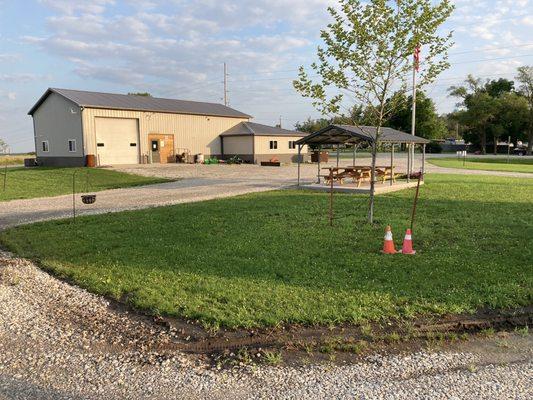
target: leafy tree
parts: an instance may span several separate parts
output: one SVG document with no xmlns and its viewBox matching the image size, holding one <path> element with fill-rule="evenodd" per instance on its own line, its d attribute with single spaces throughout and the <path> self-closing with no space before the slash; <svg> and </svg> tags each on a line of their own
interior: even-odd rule
<svg viewBox="0 0 533 400">
<path fill-rule="evenodd" d="M 528 122 L 528 102 L 524 97 L 514 92 L 508 92 L 500 95 L 496 101 L 496 111 L 495 116 L 489 130 L 493 137 L 494 146 L 493 149 L 494 154 L 497 154 L 497 143 L 499 138 L 510 136 L 512 140 L 524 140 L 523 132 L 526 131 Z"/>
<path fill-rule="evenodd" d="M 6 153 L 9 146 L 8 145 L 4 140 L 0 138 L 0 153 Z"/>
<path fill-rule="evenodd" d="M 435 105 L 431 98 L 427 97 L 423 91 L 417 91 L 416 100 L 416 119 L 417 135 L 423 137 L 431 139 L 442 138 L 448 134 L 445 121 L 438 116 Z M 387 118 L 386 124 L 390 127 L 407 132 L 411 132 L 412 122 L 412 96 L 407 96 L 402 92 L 398 92 L 394 96 L 400 96 L 399 105 L 397 109 Z"/>
<path fill-rule="evenodd" d="M 463 86 L 453 86 L 449 88 L 450 95 L 463 99 L 458 105 L 459 111 L 454 114 L 456 118 L 466 130 L 464 134 L 465 138 L 475 143 L 479 142 L 482 153 L 486 155 L 487 135 L 491 136 L 494 144 L 493 151 L 497 154 L 497 143 L 500 137 L 510 135 L 515 139 L 519 137 L 524 126 L 526 116 L 524 108 L 525 104 L 514 91 L 514 82 L 506 79 L 488 80 L 483 83 L 481 79 L 468 75 Z"/>
<path fill-rule="evenodd" d="M 504 94 L 504 93 L 508 93 L 514 91 L 514 82 L 501 77 L 500 79 L 496 80 L 490 80 L 485 84 L 484 89 L 489 95 L 496 98 Z"/>
<path fill-rule="evenodd" d="M 315 80 L 300 66 L 299 79 L 294 81 L 294 87 L 303 97 L 313 98 L 313 106 L 326 116 L 338 115 L 346 98 L 352 104 L 359 104 L 369 111 L 371 119 L 376 128 L 376 139 L 372 145 L 372 161 L 368 220 L 372 224 L 374 212 L 374 185 L 377 145 L 386 119 L 399 104 L 391 97 L 396 90 L 406 91 L 409 83 L 409 76 L 413 66 L 412 57 L 417 46 L 422 46 L 425 52 L 420 75 L 419 87 L 431 82 L 444 70 L 450 66 L 447 60 L 447 52 L 451 44 L 451 33 L 443 36 L 436 31 L 450 15 L 454 7 L 449 0 L 443 0 L 436 3 L 430 0 L 398 0 L 394 2 L 383 0 L 371 0 L 363 2 L 359 0 L 339 0 L 340 6 L 339 10 L 329 6 L 328 11 L 334 20 L 320 33 L 325 45 L 317 50 L 318 61 L 311 64 L 311 68 L 319 78 Z"/>
<path fill-rule="evenodd" d="M 309 118 L 302 123 L 298 122 L 295 125 L 295 129 L 302 132 L 314 133 L 326 127 L 331 124 L 352 124 L 354 120 L 360 125 L 370 124 L 369 120 L 368 111 L 364 110 L 362 106 L 358 105 L 351 109 L 348 115 L 341 115 L 330 118 L 321 118 L 315 119 Z"/>
<path fill-rule="evenodd" d="M 527 154 L 530 155 L 532 154 L 533 141 L 533 66 L 523 66 L 518 68 L 518 74 L 516 78 L 520 83 L 519 92 L 525 97 L 528 102 L 529 113 L 528 120 L 528 141 Z"/>
</svg>

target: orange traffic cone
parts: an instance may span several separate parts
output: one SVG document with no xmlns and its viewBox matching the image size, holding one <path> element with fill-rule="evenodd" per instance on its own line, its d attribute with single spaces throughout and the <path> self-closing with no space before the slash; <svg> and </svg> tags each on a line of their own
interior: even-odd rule
<svg viewBox="0 0 533 400">
<path fill-rule="evenodd" d="M 416 252 L 417 251 L 413 250 L 412 239 L 412 234 L 411 229 L 407 229 L 406 232 L 403 243 L 402 249 L 402 253 L 405 254 L 415 254 Z"/>
<path fill-rule="evenodd" d="M 382 253 L 387 254 L 394 254 L 398 252 L 394 249 L 394 245 L 391 228 L 389 224 L 386 228 L 385 236 L 384 239 L 384 243 Z"/>
</svg>

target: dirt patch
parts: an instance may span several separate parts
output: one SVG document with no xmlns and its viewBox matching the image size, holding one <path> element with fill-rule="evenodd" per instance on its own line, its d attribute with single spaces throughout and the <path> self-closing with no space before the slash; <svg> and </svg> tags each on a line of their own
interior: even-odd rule
<svg viewBox="0 0 533 400">
<path fill-rule="evenodd" d="M 381 323 L 370 323 L 362 325 L 345 324 L 329 327 L 292 325 L 267 329 L 243 329 L 233 330 L 221 329 L 216 332 L 210 332 L 200 327 L 197 323 L 173 318 L 158 317 L 153 319 L 156 323 L 178 331 L 185 342 L 161 344 L 159 350 L 177 350 L 187 353 L 209 356 L 213 362 L 219 364 L 223 360 L 231 365 L 264 358 L 274 353 L 283 353 L 283 363 L 290 364 L 323 361 L 349 362 L 361 356 L 376 352 L 385 353 L 409 352 L 430 348 L 439 348 L 476 336 L 491 336 L 499 331 L 511 331 L 533 325 L 533 306 L 516 309 L 502 310 L 483 309 L 474 314 L 452 315 L 436 317 L 422 317 L 412 320 L 394 320 Z"/>
</svg>

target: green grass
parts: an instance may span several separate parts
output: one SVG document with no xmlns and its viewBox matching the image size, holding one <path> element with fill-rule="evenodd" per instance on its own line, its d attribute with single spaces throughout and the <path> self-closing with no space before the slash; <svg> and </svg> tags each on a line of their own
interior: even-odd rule
<svg viewBox="0 0 533 400">
<path fill-rule="evenodd" d="M 392 224 L 397 245 L 401 242 L 410 215 L 413 189 L 377 196 L 377 226 L 362 224 L 367 200 L 365 196 L 335 195 L 335 209 L 338 217 L 333 228 L 327 222 L 328 194 L 303 191 L 279 191 L 137 211 L 81 217 L 73 224 L 69 221 L 53 221 L 16 228 L 0 233 L 0 244 L 21 255 L 39 260 L 43 267 L 92 291 L 126 301 L 134 306 L 154 313 L 196 319 L 208 326 L 250 327 L 275 325 L 280 323 L 333 324 L 432 314 L 471 312 L 482 307 L 500 308 L 531 304 L 533 296 L 533 272 L 531 239 L 533 235 L 533 179 L 482 176 L 428 175 L 426 185 L 422 186 L 414 235 L 415 256 L 380 254 L 385 225 Z"/>
<path fill-rule="evenodd" d="M 509 163 L 507 163 L 507 159 L 503 158 L 467 158 L 465 165 L 463 165 L 463 161 L 456 158 L 435 158 L 427 160 L 428 162 L 437 166 L 449 168 L 458 168 L 476 170 L 498 171 L 528 173 L 533 173 L 533 158 L 511 158 Z"/>
<path fill-rule="evenodd" d="M 155 183 L 166 182 L 167 180 L 156 178 L 146 177 L 108 170 L 100 169 L 74 168 L 52 168 L 39 167 L 35 168 L 7 168 L 6 190 L 3 189 L 5 171 L 0 168 L 0 202 L 17 199 L 24 199 L 42 197 L 48 197 L 72 193 L 72 179 L 74 171 L 76 171 L 76 192 L 82 192 L 89 191 L 94 192 L 102 190 L 135 186 Z M 87 171 L 89 175 L 89 184 L 87 187 Z"/>
</svg>

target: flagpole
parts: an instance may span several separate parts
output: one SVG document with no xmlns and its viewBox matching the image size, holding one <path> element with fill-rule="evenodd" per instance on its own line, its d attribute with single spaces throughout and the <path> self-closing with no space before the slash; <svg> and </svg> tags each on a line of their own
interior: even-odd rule
<svg viewBox="0 0 533 400">
<path fill-rule="evenodd" d="M 418 54 L 414 57 L 413 64 L 413 72 L 412 83 L 413 87 L 412 100 L 412 122 L 411 133 L 414 137 L 416 130 L 415 126 L 416 120 L 416 74 L 417 66 L 419 61 Z M 410 156 L 409 158 L 408 181 L 414 165 L 414 144 L 411 144 L 409 151 Z M 418 45 L 415 51 L 415 55 L 418 50 Z"/>
</svg>

